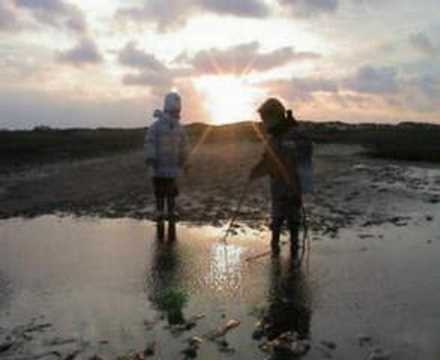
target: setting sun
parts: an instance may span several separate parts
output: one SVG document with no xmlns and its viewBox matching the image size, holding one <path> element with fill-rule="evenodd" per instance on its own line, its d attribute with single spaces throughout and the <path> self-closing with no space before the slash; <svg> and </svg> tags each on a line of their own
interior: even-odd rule
<svg viewBox="0 0 440 360">
<path fill-rule="evenodd" d="M 250 120 L 254 118 L 255 114 L 255 110 L 259 102 L 263 99 L 265 95 L 264 91 L 254 87 L 243 78 L 232 76 L 206 76 L 195 81 L 195 85 L 197 89 L 204 97 L 204 106 L 209 113 L 212 122 L 218 124 L 230 123 L 245 120 Z"/>
</svg>

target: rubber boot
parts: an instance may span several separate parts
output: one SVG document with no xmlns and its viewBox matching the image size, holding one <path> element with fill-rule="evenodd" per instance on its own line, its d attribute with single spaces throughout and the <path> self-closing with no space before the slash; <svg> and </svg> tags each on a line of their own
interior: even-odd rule
<svg viewBox="0 0 440 360">
<path fill-rule="evenodd" d="M 175 205 L 175 197 L 173 196 L 168 196 L 167 199 L 167 219 L 171 222 L 176 222 Z"/>
<path fill-rule="evenodd" d="M 293 226 L 289 228 L 290 236 L 290 246 L 291 256 L 292 258 L 296 258 L 299 252 L 299 230 L 297 226 Z"/>
<path fill-rule="evenodd" d="M 175 242 L 177 238 L 176 237 L 176 226 L 175 222 L 170 220 L 168 226 L 168 242 Z"/>
<path fill-rule="evenodd" d="M 278 255 L 280 252 L 280 230 L 272 230 L 271 248 L 272 250 L 273 255 Z"/>
<path fill-rule="evenodd" d="M 163 221 L 164 220 L 164 216 L 165 198 L 163 197 L 156 197 L 156 212 L 155 219 L 158 223 Z"/>
</svg>

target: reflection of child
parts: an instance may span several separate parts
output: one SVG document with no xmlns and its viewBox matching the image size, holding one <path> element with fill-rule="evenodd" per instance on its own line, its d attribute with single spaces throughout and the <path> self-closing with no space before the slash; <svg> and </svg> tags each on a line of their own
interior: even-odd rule
<svg viewBox="0 0 440 360">
<path fill-rule="evenodd" d="M 278 99 L 270 98 L 258 109 L 268 136 L 265 142 L 265 151 L 261 160 L 251 171 L 250 178 L 252 180 L 265 175 L 270 175 L 270 179 L 272 203 L 271 225 L 272 235 L 272 248 L 275 253 L 279 252 L 280 233 L 283 225 L 286 221 L 290 232 L 290 241 L 292 254 L 296 254 L 298 249 L 298 235 L 301 216 L 302 199 L 303 189 L 308 193 L 311 189 L 311 182 L 305 180 L 304 174 L 309 173 L 311 163 L 304 161 L 303 156 L 311 160 L 312 144 L 306 137 L 300 135 L 296 128 L 297 123 L 290 111 L 286 112 L 285 108 Z"/>
<path fill-rule="evenodd" d="M 165 98 L 163 111 L 155 110 L 154 117 L 158 119 L 153 123 L 146 133 L 144 145 L 144 152 L 146 165 L 152 168 L 153 174 L 153 184 L 156 201 L 157 220 L 164 220 L 165 201 L 167 203 L 168 219 L 175 220 L 175 198 L 178 194 L 178 189 L 176 179 L 185 164 L 187 153 L 187 143 L 185 131 L 180 124 L 181 100 L 180 96 L 176 93 L 169 93 Z"/>
</svg>

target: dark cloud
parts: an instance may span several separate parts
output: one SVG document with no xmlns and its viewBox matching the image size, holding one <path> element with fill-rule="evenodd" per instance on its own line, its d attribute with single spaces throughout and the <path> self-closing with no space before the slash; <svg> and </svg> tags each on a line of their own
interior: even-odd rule
<svg viewBox="0 0 440 360">
<path fill-rule="evenodd" d="M 120 19 L 125 20 L 148 24 L 154 24 L 160 32 L 172 30 L 185 25 L 188 19 L 196 13 L 204 13 L 208 12 L 223 15 L 229 15 L 241 17 L 257 18 L 266 17 L 269 13 L 269 9 L 262 0 L 189 0 L 185 1 L 177 0 L 144 0 L 143 6 L 122 8 L 117 11 L 116 17 Z"/>
<path fill-rule="evenodd" d="M 15 4 L 17 8 L 25 10 L 29 12 L 37 22 L 57 28 L 65 28 L 78 33 L 86 33 L 87 29 L 86 19 L 82 11 L 77 6 L 68 3 L 62 0 L 15 0 Z"/>
<path fill-rule="evenodd" d="M 140 69 L 148 69 L 154 71 L 160 72 L 164 72 L 167 68 L 158 60 L 156 58 L 153 54 L 149 54 L 143 51 L 138 49 L 135 42 L 130 42 L 118 53 L 118 60 L 120 64 L 125 66 L 132 67 Z"/>
<path fill-rule="evenodd" d="M 128 74 L 124 75 L 123 80 L 122 79 L 124 85 L 133 86 L 153 87 L 160 88 L 168 88 L 172 87 L 173 82 L 173 78 L 171 74 L 166 71 L 162 72 L 158 72 L 149 70 L 146 70 L 139 73 L 133 74 Z"/>
<path fill-rule="evenodd" d="M 425 34 L 421 32 L 410 35 L 409 40 L 411 45 L 420 52 L 429 56 L 434 56 L 438 54 L 439 53 L 439 49 L 434 46 L 429 37 Z"/>
<path fill-rule="evenodd" d="M 265 17 L 269 15 L 269 10 L 267 6 L 264 2 L 257 0 L 200 0 L 199 2 L 202 9 L 210 11 L 214 13 L 226 15 L 234 15 L 240 17 L 253 17 L 258 18 Z"/>
<path fill-rule="evenodd" d="M 89 100 L 72 96 L 61 92 L 48 92 L 40 90 L 6 89 L 1 88 L 0 93 L 0 129 L 30 129 L 36 126 L 43 125 L 55 128 L 102 127 L 139 127 L 149 125 L 153 119 L 152 115 L 155 109 L 162 106 L 164 94 L 170 90 L 165 88 L 161 93 L 124 99 L 113 98 L 101 100 L 97 99 Z M 178 89 L 183 99 L 183 120 L 187 122 L 192 121 L 207 122 L 209 118 L 203 106 L 204 99 L 196 92 L 189 81 L 179 84 Z"/>
<path fill-rule="evenodd" d="M 392 67 L 373 67 L 368 65 L 362 67 L 352 76 L 343 80 L 343 84 L 345 89 L 360 93 L 381 94 L 393 94 L 398 92 L 399 86 L 398 87 L 397 73 L 396 69 Z"/>
<path fill-rule="evenodd" d="M 256 41 L 235 46 L 225 49 L 217 49 L 203 50 L 190 57 L 185 54 L 179 56 L 175 61 L 189 65 L 194 69 L 195 75 L 208 74 L 241 74 L 251 72 L 263 72 L 296 61 L 311 60 L 319 58 L 319 54 L 312 52 L 297 52 L 291 47 L 285 47 L 274 50 L 270 52 L 260 52 L 260 44 Z"/>
<path fill-rule="evenodd" d="M 79 66 L 90 64 L 97 64 L 102 62 L 103 60 L 98 48 L 94 41 L 88 38 L 84 38 L 78 42 L 78 44 L 71 49 L 57 54 L 57 58 L 58 62 L 63 63 Z"/>
<path fill-rule="evenodd" d="M 289 12 L 291 14 L 296 17 L 310 17 L 318 14 L 325 13 L 332 13 L 336 11 L 339 5 L 338 0 L 278 0 L 281 6 L 285 7 Z"/>
<path fill-rule="evenodd" d="M 50 92 L 0 89 L 0 128 L 21 129 L 44 125 L 56 128 L 79 127 L 130 127 L 146 125 L 145 112 L 153 110 L 149 107 L 152 99 L 145 97 L 126 99 L 110 99 L 90 101 L 78 98 L 72 98 L 65 94 Z"/>
<path fill-rule="evenodd" d="M 152 54 L 150 54 L 138 48 L 135 42 L 130 42 L 118 52 L 118 61 L 121 65 L 132 68 L 137 69 L 137 73 L 132 73 L 124 75 L 122 81 L 124 85 L 131 86 L 138 86 L 155 88 L 155 92 L 160 92 L 162 88 L 169 90 L 173 85 L 176 79 L 190 75 L 190 72 L 184 69 L 178 68 L 170 68 L 159 60 Z"/>
</svg>

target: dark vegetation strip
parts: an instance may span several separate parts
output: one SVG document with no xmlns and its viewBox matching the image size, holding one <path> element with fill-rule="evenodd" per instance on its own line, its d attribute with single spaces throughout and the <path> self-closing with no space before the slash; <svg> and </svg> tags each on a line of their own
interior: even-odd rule
<svg viewBox="0 0 440 360">
<path fill-rule="evenodd" d="M 70 161 L 138 150 L 142 149 L 145 128 L 127 129 L 75 129 L 57 130 L 46 128 L 38 128 L 30 131 L 0 131 L 0 164 L 2 172 L 9 171 L 21 166 L 51 163 L 59 161 Z M 341 123 L 320 123 L 304 122 L 305 126 L 313 140 L 318 143 L 358 144 L 365 146 L 369 155 L 377 157 L 403 160 L 426 161 L 440 161 L 440 126 L 425 124 L 404 123 L 397 125 L 377 125 L 373 124 L 359 125 L 349 125 Z M 244 122 L 230 125 L 212 126 L 197 123 L 186 126 L 191 142 L 195 143 L 203 137 L 206 143 L 215 143 L 253 141 L 260 141 L 251 122 Z"/>
</svg>

